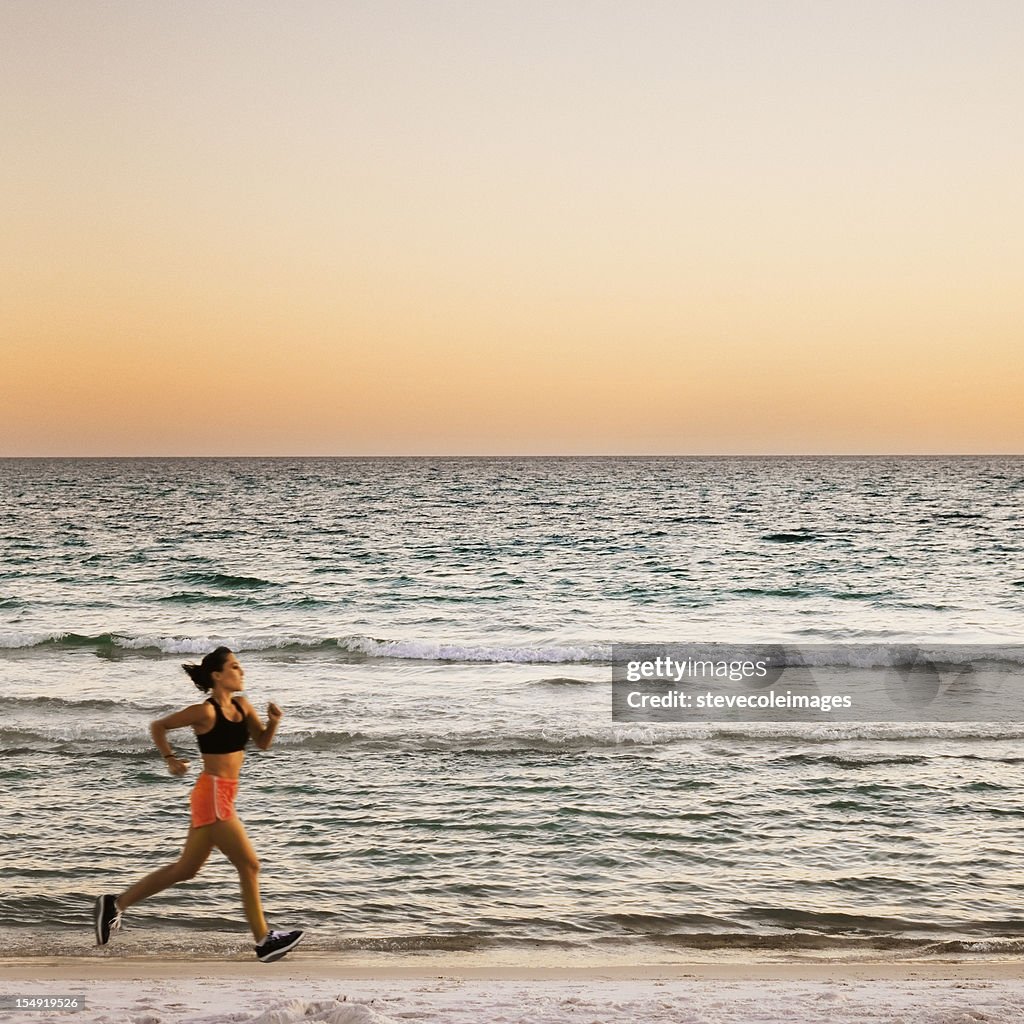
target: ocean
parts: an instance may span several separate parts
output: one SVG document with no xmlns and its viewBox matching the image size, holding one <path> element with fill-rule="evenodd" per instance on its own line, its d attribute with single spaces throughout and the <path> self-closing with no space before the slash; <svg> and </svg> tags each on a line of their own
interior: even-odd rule
<svg viewBox="0 0 1024 1024">
<path fill-rule="evenodd" d="M 176 858 L 186 834 L 188 793 L 201 761 L 188 729 L 169 738 L 193 766 L 184 780 L 169 776 L 147 733 L 150 721 L 202 698 L 179 666 L 224 642 L 238 653 L 254 705 L 278 702 L 285 714 L 273 749 L 248 753 L 237 807 L 262 862 L 263 901 L 271 927 L 307 927 L 306 948 L 341 957 L 462 951 L 514 963 L 801 957 L 1016 956 L 1024 949 L 1023 722 L 1016 698 L 1024 620 L 1024 459 L 1009 457 L 894 458 L 563 458 L 6 459 L 0 462 L 0 904 L 8 955 L 251 955 L 233 867 L 215 852 L 199 876 L 132 908 L 108 948 L 93 947 L 91 901 Z M 611 710 L 612 644 L 683 643 L 979 644 L 1007 675 L 1005 714 L 991 721 L 613 722 Z"/>
</svg>

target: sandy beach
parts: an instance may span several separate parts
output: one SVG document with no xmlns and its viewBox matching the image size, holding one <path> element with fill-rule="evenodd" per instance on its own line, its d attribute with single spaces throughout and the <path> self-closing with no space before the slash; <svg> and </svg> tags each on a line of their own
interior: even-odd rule
<svg viewBox="0 0 1024 1024">
<path fill-rule="evenodd" d="M 9 1013 L 4 1019 L 144 1024 L 228 1024 L 314 1021 L 332 1024 L 387 1024 L 401 1021 L 528 1024 L 659 1022 L 679 1024 L 746 1024 L 750 1022 L 895 1022 L 933 1024 L 980 1021 L 1009 1024 L 1024 1018 L 1024 964 L 1018 961 L 961 961 L 619 964 L 576 966 L 528 966 L 470 963 L 456 959 L 415 958 L 401 962 L 340 962 L 334 957 L 304 957 L 274 965 L 245 961 L 55 958 L 10 959 L 0 964 L 0 995 L 36 997 L 84 996 L 84 1008 L 73 1013 Z"/>
</svg>

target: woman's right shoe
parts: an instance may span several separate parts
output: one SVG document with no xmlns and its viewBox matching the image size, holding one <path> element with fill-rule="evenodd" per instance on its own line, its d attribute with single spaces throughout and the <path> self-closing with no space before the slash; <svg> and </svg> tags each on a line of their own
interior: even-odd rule
<svg viewBox="0 0 1024 1024">
<path fill-rule="evenodd" d="M 300 942 L 304 934 L 303 930 L 283 931 L 275 931 L 271 930 L 261 942 L 254 947 L 258 959 L 263 962 L 271 962 L 281 959 Z"/>
<path fill-rule="evenodd" d="M 121 913 L 116 906 L 116 897 L 112 895 L 102 895 L 97 899 L 94 910 L 94 917 L 97 945 L 105 945 L 109 940 L 111 932 L 121 928 Z"/>
</svg>

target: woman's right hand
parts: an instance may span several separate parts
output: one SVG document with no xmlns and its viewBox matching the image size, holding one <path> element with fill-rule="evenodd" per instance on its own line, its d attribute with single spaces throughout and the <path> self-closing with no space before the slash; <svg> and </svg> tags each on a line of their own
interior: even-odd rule
<svg viewBox="0 0 1024 1024">
<path fill-rule="evenodd" d="M 168 769 L 171 774 L 175 776 L 182 776 L 187 772 L 190 762 L 174 757 L 170 757 L 166 759 Z"/>
</svg>

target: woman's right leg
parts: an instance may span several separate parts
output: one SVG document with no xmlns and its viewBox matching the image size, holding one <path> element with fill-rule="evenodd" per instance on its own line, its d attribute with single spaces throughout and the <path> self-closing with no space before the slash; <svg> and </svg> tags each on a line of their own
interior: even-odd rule
<svg viewBox="0 0 1024 1024">
<path fill-rule="evenodd" d="M 145 876 L 116 898 L 117 909 L 121 911 L 177 883 L 194 877 L 208 857 L 214 845 L 211 826 L 204 826 L 197 828 L 190 828 L 181 855 L 176 862 L 156 870 Z"/>
</svg>

